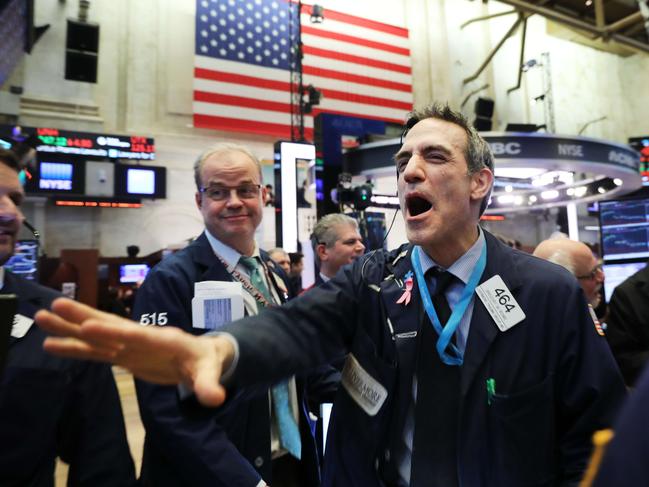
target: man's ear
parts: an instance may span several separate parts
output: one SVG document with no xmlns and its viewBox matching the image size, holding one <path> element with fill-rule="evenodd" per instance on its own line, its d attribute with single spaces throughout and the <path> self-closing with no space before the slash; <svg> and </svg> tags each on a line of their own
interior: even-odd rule
<svg viewBox="0 0 649 487">
<path fill-rule="evenodd" d="M 316 246 L 316 251 L 320 261 L 324 261 L 328 260 L 328 255 L 326 245 L 321 243 Z"/>
<path fill-rule="evenodd" d="M 195 201 L 198 208 L 200 210 L 202 206 L 202 192 L 201 194 L 198 190 L 195 194 Z"/>
<path fill-rule="evenodd" d="M 485 167 L 471 174 L 471 199 L 475 201 L 478 200 L 482 200 L 489 192 L 493 184 L 494 176 L 491 170 Z"/>
</svg>

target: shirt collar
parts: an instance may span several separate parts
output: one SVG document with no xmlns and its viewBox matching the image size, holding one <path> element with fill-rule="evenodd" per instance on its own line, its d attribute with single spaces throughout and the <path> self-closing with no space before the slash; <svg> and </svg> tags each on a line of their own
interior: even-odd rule
<svg viewBox="0 0 649 487">
<path fill-rule="evenodd" d="M 242 255 L 241 253 L 229 246 L 223 243 L 215 237 L 205 228 L 205 234 L 208 241 L 215 254 L 221 257 L 226 263 L 228 271 L 231 272 L 238 264 L 239 260 Z M 255 241 L 254 249 L 252 255 L 254 257 L 260 257 L 260 252 L 257 244 Z"/>
<path fill-rule="evenodd" d="M 321 278 L 323 282 L 328 282 L 331 278 L 328 277 L 321 272 L 319 272 L 320 278 Z"/>
<path fill-rule="evenodd" d="M 0 290 L 2 290 L 4 286 L 4 283 L 5 271 L 4 267 L 0 265 Z"/>
<path fill-rule="evenodd" d="M 478 226 L 479 235 L 476 241 L 469 250 L 458 259 L 446 270 L 462 281 L 465 285 L 469 281 L 472 271 L 480 257 L 483 248 L 485 244 L 485 238 L 482 229 Z M 424 251 L 419 253 L 421 267 L 424 274 L 433 267 L 441 267 Z"/>
</svg>

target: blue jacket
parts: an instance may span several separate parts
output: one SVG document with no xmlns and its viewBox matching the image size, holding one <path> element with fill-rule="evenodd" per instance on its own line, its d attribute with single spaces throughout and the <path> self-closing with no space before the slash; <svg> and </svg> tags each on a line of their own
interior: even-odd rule
<svg viewBox="0 0 649 487">
<path fill-rule="evenodd" d="M 0 484 L 4 487 L 53 487 L 56 456 L 70 465 L 67 485 L 94 487 L 100 486 L 115 487 L 135 485 L 135 472 L 127 441 L 120 402 L 110 367 L 99 363 L 66 359 L 47 354 L 42 349 L 45 333 L 33 324 L 23 338 L 10 338 L 7 366 L 0 382 Z M 59 293 L 6 272 L 2 293 L 19 295 L 18 314 L 31 318 L 39 309 L 48 308 Z"/>
<path fill-rule="evenodd" d="M 524 321 L 501 333 L 481 301 L 476 296 L 460 381 L 461 392 L 458 434 L 458 473 L 461 486 L 536 486 L 569 485 L 578 483 L 590 455 L 592 432 L 609 425 L 626 391 L 605 339 L 596 333 L 583 293 L 575 279 L 562 268 L 506 247 L 486 232 L 487 264 L 480 283 L 499 274 L 526 315 Z M 236 387 L 270 380 L 335 359 L 348 351 L 372 380 L 384 387 L 387 397 L 376 412 L 369 414 L 350 394 L 355 388 L 371 397 L 380 388 L 363 389 L 361 384 L 343 380 L 334 404 L 323 473 L 323 486 L 373 487 L 398 485 L 394 450 L 401 440 L 417 355 L 417 335 L 422 325 L 431 326 L 422 310 L 416 284 L 410 305 L 395 304 L 403 292 L 402 280 L 410 268 L 411 245 L 392 252 L 376 251 L 343 268 L 334 279 L 280 308 L 271 310 L 261 319 L 253 317 L 226 329 L 237 338 L 241 354 L 233 380 Z M 495 379 L 496 393 L 488 404 L 486 380 Z"/>
<path fill-rule="evenodd" d="M 154 385 L 143 381 L 136 381 L 139 406 L 146 433 L 141 479 L 144 484 L 159 487 L 170 486 L 255 487 L 261 478 L 272 486 L 269 405 L 267 389 L 259 390 L 254 398 L 237 402 L 236 407 L 220 410 L 201 408 L 191 400 L 187 403 L 180 403 L 176 387 Z M 186 248 L 168 257 L 153 268 L 137 294 L 133 317 L 138 321 L 143 314 L 167 312 L 167 323 L 199 336 L 205 331 L 192 328 L 191 301 L 194 295 L 194 283 L 204 281 L 233 281 L 227 270 L 215 256 L 206 236 L 203 234 Z M 305 487 L 319 485 L 319 470 L 310 421 L 301 407 L 300 427 L 303 447 L 302 463 Z M 298 398 L 302 404 L 302 384 L 298 382 Z M 268 260 L 267 254 L 262 253 L 263 260 Z"/>
</svg>

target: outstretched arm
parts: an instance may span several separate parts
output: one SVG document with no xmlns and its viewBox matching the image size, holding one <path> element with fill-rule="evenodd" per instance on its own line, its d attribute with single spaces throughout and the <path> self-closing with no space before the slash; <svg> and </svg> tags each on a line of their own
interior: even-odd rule
<svg viewBox="0 0 649 487">
<path fill-rule="evenodd" d="M 185 384 L 193 389 L 199 401 L 207 406 L 219 406 L 225 401 L 225 390 L 219 382 L 223 371 L 229 367 L 234 357 L 234 347 L 229 340 L 216 336 L 196 337 L 173 327 L 146 327 L 115 315 L 99 311 L 80 303 L 63 298 L 54 301 L 51 311 L 40 310 L 35 317 L 36 323 L 43 329 L 56 337 L 48 337 L 44 344 L 45 350 L 54 354 L 68 357 L 106 362 L 122 366 L 128 369 L 138 378 L 161 384 Z"/>
</svg>

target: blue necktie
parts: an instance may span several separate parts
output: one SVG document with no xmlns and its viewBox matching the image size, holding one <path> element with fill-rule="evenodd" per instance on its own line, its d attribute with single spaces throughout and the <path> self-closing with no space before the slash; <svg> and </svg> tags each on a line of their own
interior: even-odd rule
<svg viewBox="0 0 649 487">
<path fill-rule="evenodd" d="M 301 440 L 298 426 L 291 411 L 289 400 L 289 389 L 287 381 L 283 381 L 273 386 L 271 390 L 273 410 L 277 423 L 279 433 L 280 445 L 296 458 L 301 459 Z M 241 256 L 239 262 L 249 271 L 251 284 L 262 293 L 269 303 L 273 301 L 270 293 L 264 279 L 263 279 L 259 261 L 254 257 Z M 264 306 L 264 303 L 258 301 L 258 306 Z"/>
</svg>

